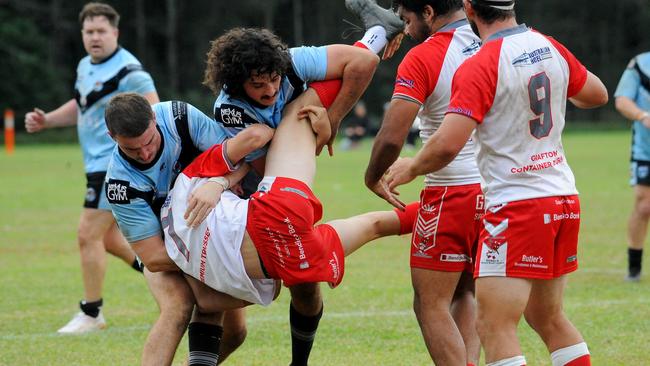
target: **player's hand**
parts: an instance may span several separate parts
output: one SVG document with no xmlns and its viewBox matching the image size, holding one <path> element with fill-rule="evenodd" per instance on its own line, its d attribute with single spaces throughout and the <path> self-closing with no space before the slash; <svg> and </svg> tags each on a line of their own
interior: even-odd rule
<svg viewBox="0 0 650 366">
<path fill-rule="evenodd" d="M 312 105 L 308 105 L 301 108 L 298 112 L 298 118 L 303 119 L 307 119 L 310 123 L 313 130 L 316 136 L 316 155 L 320 155 L 321 152 L 324 146 L 329 143 L 332 132 L 331 128 L 332 128 L 327 111 L 324 107 L 321 107 Z"/>
<path fill-rule="evenodd" d="M 334 148 L 333 148 L 340 124 L 341 124 L 341 120 L 339 118 L 338 120 L 330 117 L 331 135 L 329 140 L 327 144 L 329 156 L 333 156 L 334 152 Z"/>
<path fill-rule="evenodd" d="M 187 223 L 188 227 L 196 227 L 200 225 L 219 201 L 224 189 L 222 185 L 215 182 L 208 182 L 195 189 L 189 194 L 188 205 L 184 217 Z"/>
<path fill-rule="evenodd" d="M 646 116 L 640 120 L 645 127 L 650 129 L 650 115 Z"/>
<path fill-rule="evenodd" d="M 400 47 L 403 39 L 404 37 L 404 33 L 399 33 L 391 40 L 387 43 L 384 49 L 384 51 L 382 55 L 382 60 L 386 60 L 391 58 Z"/>
<path fill-rule="evenodd" d="M 416 176 L 413 172 L 413 158 L 400 158 L 396 160 L 386 172 L 385 176 L 386 182 L 390 191 L 396 190 L 394 189 L 399 186 L 410 182 L 414 180 Z"/>
<path fill-rule="evenodd" d="M 25 120 L 24 120 L 26 131 L 30 133 L 39 132 L 45 128 L 46 121 L 46 117 L 45 112 L 38 108 L 34 108 L 33 112 L 28 112 L 25 116 Z"/>
<path fill-rule="evenodd" d="M 396 189 L 390 190 L 384 176 L 377 182 L 373 185 L 369 186 L 369 189 L 375 193 L 378 196 L 385 200 L 392 205 L 397 208 L 403 211 L 405 208 L 405 203 L 401 201 L 398 197 L 400 193 Z"/>
</svg>

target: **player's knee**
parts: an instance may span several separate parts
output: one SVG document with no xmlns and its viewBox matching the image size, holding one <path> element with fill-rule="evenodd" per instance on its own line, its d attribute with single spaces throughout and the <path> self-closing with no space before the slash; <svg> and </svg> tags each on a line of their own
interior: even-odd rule
<svg viewBox="0 0 650 366">
<path fill-rule="evenodd" d="M 545 339 L 549 336 L 562 333 L 561 331 L 568 321 L 563 312 L 559 309 L 554 310 L 549 308 L 548 311 L 531 311 L 524 314 L 525 319 L 532 329 L 539 334 Z"/>
<path fill-rule="evenodd" d="M 245 323 L 233 329 L 224 330 L 224 336 L 222 339 L 222 349 L 226 349 L 231 352 L 233 351 L 243 344 L 247 336 L 247 329 Z"/>
<path fill-rule="evenodd" d="M 316 311 L 320 309 L 322 302 L 319 285 L 315 283 L 306 283 L 308 284 L 303 284 L 292 286 L 290 290 L 292 302 L 296 308 L 308 309 Z"/>
<path fill-rule="evenodd" d="M 650 199 L 638 199 L 635 205 L 635 210 L 637 214 L 638 215 L 646 220 L 650 218 Z"/>
</svg>

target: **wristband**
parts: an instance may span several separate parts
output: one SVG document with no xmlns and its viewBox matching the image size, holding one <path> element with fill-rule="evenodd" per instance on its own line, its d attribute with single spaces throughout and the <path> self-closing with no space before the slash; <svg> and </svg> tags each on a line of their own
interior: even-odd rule
<svg viewBox="0 0 650 366">
<path fill-rule="evenodd" d="M 650 112 L 649 114 L 647 111 L 644 111 L 637 120 L 640 121 L 641 121 L 647 117 L 650 116 Z"/>
<path fill-rule="evenodd" d="M 230 185 L 228 179 L 222 176 L 218 176 L 220 177 L 212 177 L 208 179 L 208 182 L 213 182 L 218 184 L 222 186 L 224 191 L 228 189 Z"/>
</svg>

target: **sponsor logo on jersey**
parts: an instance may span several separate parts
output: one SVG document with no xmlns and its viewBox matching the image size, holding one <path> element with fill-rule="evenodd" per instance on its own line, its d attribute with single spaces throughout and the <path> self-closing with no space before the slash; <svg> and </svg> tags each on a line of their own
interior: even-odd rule
<svg viewBox="0 0 650 366">
<path fill-rule="evenodd" d="M 566 260 L 566 263 L 569 263 L 577 261 L 577 255 L 570 255 L 572 256 L 568 256 Z"/>
<path fill-rule="evenodd" d="M 475 54 L 479 49 L 481 47 L 481 43 L 475 40 L 473 40 L 473 41 L 470 45 L 466 47 L 461 51 L 463 55 L 467 56 L 471 56 Z"/>
<path fill-rule="evenodd" d="M 332 254 L 333 258 L 329 260 L 329 264 L 332 270 L 333 276 L 332 276 L 335 283 L 339 281 L 340 271 L 339 260 L 335 252 L 332 252 Z"/>
<path fill-rule="evenodd" d="M 413 80 L 407 79 L 403 77 L 397 77 L 395 84 L 397 86 L 401 86 L 412 89 L 415 85 L 415 81 Z"/>
<path fill-rule="evenodd" d="M 513 60 L 512 65 L 516 67 L 520 67 L 529 66 L 553 57 L 551 52 L 550 47 L 545 47 L 537 49 L 531 52 L 525 52 L 521 55 Z"/>
<path fill-rule="evenodd" d="M 544 269 L 548 269 L 548 265 L 544 264 L 542 256 L 526 255 L 522 255 L 520 262 L 514 262 L 514 266 L 518 267 L 531 268 Z"/>
<path fill-rule="evenodd" d="M 526 255 L 522 255 L 521 262 L 530 263 L 543 263 L 543 258 L 542 256 Z"/>
<path fill-rule="evenodd" d="M 106 187 L 106 195 L 109 203 L 114 204 L 126 204 L 130 203 L 130 201 L 127 193 L 129 185 L 128 181 L 109 179 L 108 183 Z"/>
<path fill-rule="evenodd" d="M 580 218 L 580 213 L 577 213 L 571 212 L 569 213 L 553 214 L 553 221 L 557 221 L 569 219 L 572 220 L 576 220 Z"/>
<path fill-rule="evenodd" d="M 473 112 L 471 110 L 460 107 L 452 107 L 450 106 L 448 110 L 448 113 L 452 113 L 461 114 L 466 116 L 471 117 L 473 116 Z"/>
<path fill-rule="evenodd" d="M 218 118 L 226 128 L 227 127 L 245 128 L 244 117 L 245 111 L 240 107 L 233 105 L 227 105 L 223 104 L 218 110 L 219 113 Z"/>
<path fill-rule="evenodd" d="M 551 214 L 544 214 L 543 217 L 544 224 L 548 224 L 551 223 Z"/>
<path fill-rule="evenodd" d="M 199 280 L 204 283 L 205 283 L 206 264 L 207 260 L 207 251 L 209 240 L 211 233 L 207 226 L 203 238 L 202 243 L 202 247 L 200 257 Z"/>
</svg>

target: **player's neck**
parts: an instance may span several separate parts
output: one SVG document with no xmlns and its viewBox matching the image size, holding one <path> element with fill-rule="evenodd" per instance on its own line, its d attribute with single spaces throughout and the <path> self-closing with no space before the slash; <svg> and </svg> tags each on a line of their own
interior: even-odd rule
<svg viewBox="0 0 650 366">
<path fill-rule="evenodd" d="M 483 23 L 478 25 L 481 40 L 484 42 L 490 38 L 494 34 L 504 30 L 516 27 L 518 24 L 515 18 L 514 17 L 501 21 L 496 21 L 491 24 L 487 24 Z"/>
</svg>

